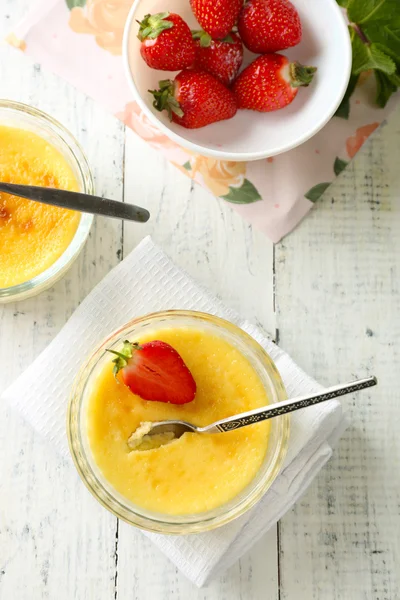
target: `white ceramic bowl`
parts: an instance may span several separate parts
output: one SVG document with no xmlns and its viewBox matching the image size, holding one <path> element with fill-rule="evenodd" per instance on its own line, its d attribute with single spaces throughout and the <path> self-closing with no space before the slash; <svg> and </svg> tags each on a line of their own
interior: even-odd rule
<svg viewBox="0 0 400 600">
<path fill-rule="evenodd" d="M 138 27 L 136 20 L 141 20 L 146 14 L 166 11 L 179 13 L 192 29 L 199 27 L 190 9 L 189 0 L 135 0 L 126 23 L 123 46 L 125 70 L 134 98 L 149 119 L 164 133 L 176 142 L 192 151 L 217 158 L 236 161 L 261 159 L 287 151 L 303 143 L 317 133 L 334 114 L 342 99 L 347 87 L 351 66 L 351 48 L 348 31 L 343 15 L 335 0 L 292 0 L 300 15 L 303 28 L 302 42 L 294 48 L 282 52 L 290 59 L 318 67 L 318 72 L 309 88 L 301 88 L 293 103 L 284 109 L 269 113 L 262 113 L 246 110 L 239 110 L 233 119 L 223 121 L 198 129 L 191 130 L 170 122 L 165 111 L 161 113 L 152 107 L 153 96 L 147 90 L 157 88 L 160 79 L 174 78 L 175 73 L 150 69 L 140 56 L 140 43 L 137 37 Z M 246 51 L 244 59 L 245 66 L 254 59 L 255 55 Z"/>
</svg>

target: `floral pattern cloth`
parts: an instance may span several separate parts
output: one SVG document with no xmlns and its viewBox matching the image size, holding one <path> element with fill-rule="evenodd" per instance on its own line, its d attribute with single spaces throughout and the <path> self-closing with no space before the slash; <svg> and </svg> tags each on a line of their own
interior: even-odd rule
<svg viewBox="0 0 400 600">
<path fill-rule="evenodd" d="M 123 70 L 121 51 L 124 26 L 133 0 L 41 0 L 8 37 L 8 42 L 52 70 L 101 103 L 154 148 L 160 151 L 186 175 L 202 185 L 216 196 L 230 202 L 241 215 L 267 234 L 272 241 L 277 242 L 297 225 L 326 190 L 336 175 L 340 173 L 370 135 L 387 115 L 396 100 L 392 98 L 384 110 L 374 107 L 373 77 L 363 76 L 351 99 L 350 120 L 334 118 L 313 138 L 301 146 L 279 156 L 253 162 L 222 161 L 194 154 L 178 145 L 160 132 L 146 117 L 132 99 Z"/>
</svg>

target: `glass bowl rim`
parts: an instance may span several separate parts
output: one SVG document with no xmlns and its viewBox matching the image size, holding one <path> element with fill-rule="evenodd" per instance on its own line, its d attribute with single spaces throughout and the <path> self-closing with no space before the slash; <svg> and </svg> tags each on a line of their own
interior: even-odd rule
<svg viewBox="0 0 400 600">
<path fill-rule="evenodd" d="M 58 281 L 71 266 L 84 246 L 94 219 L 93 215 L 82 213 L 75 235 L 65 250 L 55 262 L 42 272 L 28 280 L 12 286 L 0 288 L 0 303 L 21 300 L 40 293 Z M 58 139 L 62 147 L 67 148 L 80 176 L 80 186 L 83 192 L 93 196 L 95 189 L 93 175 L 86 155 L 81 145 L 69 130 L 57 120 L 48 114 L 35 107 L 16 101 L 0 98 L 0 110 L 7 110 L 27 115 L 44 127 L 48 126 Z"/>
<path fill-rule="evenodd" d="M 259 486 L 250 492 L 248 496 L 225 513 L 223 504 L 217 508 L 220 514 L 211 518 L 201 517 L 207 513 L 200 513 L 197 521 L 185 521 L 185 515 L 180 522 L 162 521 L 140 514 L 124 506 L 110 494 L 93 472 L 81 441 L 81 431 L 74 421 L 80 421 L 80 411 L 84 388 L 94 367 L 104 354 L 105 347 L 117 338 L 122 336 L 127 329 L 154 319 L 173 317 L 184 317 L 205 319 L 213 324 L 222 326 L 241 339 L 260 355 L 273 384 L 274 389 L 280 401 L 287 398 L 282 379 L 272 359 L 263 347 L 250 335 L 238 326 L 218 316 L 198 311 L 177 309 L 154 312 L 134 318 L 115 330 L 99 343 L 86 360 L 76 375 L 71 391 L 67 409 L 67 436 L 70 453 L 79 475 L 86 487 L 101 505 L 122 520 L 133 526 L 155 533 L 179 535 L 209 531 L 226 524 L 240 516 L 252 508 L 263 496 L 270 487 L 280 472 L 287 452 L 290 432 L 290 414 L 278 417 L 281 424 L 281 430 L 269 469 L 264 475 Z M 89 472 L 90 479 L 94 478 L 100 490 L 111 502 L 106 501 L 88 480 L 85 472 Z M 79 453 L 83 455 L 85 464 L 81 464 Z M 116 509 L 114 504 L 121 505 L 123 510 Z"/>
</svg>

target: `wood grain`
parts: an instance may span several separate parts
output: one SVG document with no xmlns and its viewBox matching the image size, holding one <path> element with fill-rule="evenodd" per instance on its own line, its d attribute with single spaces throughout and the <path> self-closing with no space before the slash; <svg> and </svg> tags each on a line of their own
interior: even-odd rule
<svg viewBox="0 0 400 600">
<path fill-rule="evenodd" d="M 333 458 L 292 512 L 283 518 L 280 528 L 281 599 L 310 598 L 366 600 L 394 600 L 400 597 L 399 561 L 400 557 L 400 489 L 398 473 L 400 446 L 398 432 L 400 301 L 400 173 L 398 160 L 400 149 L 400 108 L 372 139 L 325 195 L 316 208 L 294 233 L 276 247 L 277 317 L 281 345 L 294 356 L 306 370 L 326 385 L 374 373 L 379 379 L 379 387 L 343 401 L 351 420 L 351 426 L 344 436 Z"/>
<path fill-rule="evenodd" d="M 73 468 L 65 463 L 13 412 L 2 405 L 0 422 L 0 445 L 3 450 L 0 466 L 0 597 L 18 600 L 57 598 L 61 599 L 114 599 L 116 520 L 96 503 L 81 484 Z M 0 390 L 4 389 L 40 352 L 57 333 L 78 304 L 118 260 L 117 253 L 121 251 L 121 225 L 113 220 L 97 219 L 84 251 L 66 277 L 42 295 L 20 303 L 0 306 Z M 32 104 L 56 117 L 73 132 L 84 146 L 95 175 L 97 191 L 118 199 L 122 198 L 123 127 L 84 96 L 30 62 L 21 54 L 7 47 L 1 47 L 0 62 L 1 96 Z M 14 10 L 15 3 L 7 2 L 1 21 L 1 33 L 10 27 L 7 10 Z M 97 138 L 92 132 L 101 130 L 104 144 L 100 153 Z"/>
<path fill-rule="evenodd" d="M 0 360 L 8 367 L 0 373 L 0 392 L 30 363 L 56 334 L 93 286 L 146 235 L 150 234 L 180 266 L 235 308 L 267 330 L 274 331 L 272 260 L 273 246 L 260 233 L 256 233 L 226 206 L 198 187 L 130 132 L 126 135 L 123 127 L 91 101 L 58 78 L 44 72 L 15 50 L 3 46 L 0 51 L 0 76 L 3 96 L 32 104 L 50 113 L 70 128 L 84 146 L 95 174 L 97 193 L 147 206 L 153 215 L 146 227 L 130 223 L 123 226 L 113 220 L 98 219 L 85 250 L 67 276 L 49 291 L 27 302 L 0 307 Z M 0 468 L 1 493 L 0 510 L 0 597 L 22 600 L 37 598 L 114 600 L 118 598 L 186 599 L 189 594 L 195 598 L 262 599 L 265 593 L 273 600 L 278 595 L 277 548 L 276 530 L 272 531 L 232 569 L 201 591 L 184 579 L 164 556 L 142 537 L 135 536 L 128 526 L 120 524 L 89 496 L 72 467 L 61 461 L 19 417 L 3 406 L 0 422 L 0 445 L 8 450 Z M 10 22 L 19 18 L 30 2 L 7 2 L 0 7 L 0 32 L 9 30 Z"/>
<path fill-rule="evenodd" d="M 0 393 L 53 338 L 94 285 L 146 235 L 150 234 L 176 262 L 228 304 L 271 333 L 278 324 L 281 343 L 304 368 L 326 385 L 373 373 L 380 378 L 379 388 L 345 401 L 353 422 L 332 460 L 290 514 L 233 567 L 199 591 L 189 583 L 153 545 L 103 510 L 85 490 L 73 468 L 64 462 L 14 413 L 1 405 L 0 444 L 3 450 L 0 471 L 0 599 L 103 600 L 197 600 L 397 600 L 400 596 L 399 564 L 400 556 L 400 489 L 397 475 L 400 453 L 396 426 L 399 350 L 399 249 L 400 110 L 352 162 L 300 227 L 273 250 L 272 245 L 222 203 L 197 186 L 93 102 L 16 51 L 0 47 L 0 95 L 36 105 L 62 121 L 83 144 L 93 168 L 98 193 L 148 207 L 153 217 L 145 226 L 98 218 L 84 252 L 66 277 L 47 292 L 26 302 L 0 307 Z M 0 34 L 1 38 L 32 4 L 27 0 L 2 0 L 0 7 Z M 276 290 L 277 324 L 274 312 L 274 268 Z"/>
</svg>

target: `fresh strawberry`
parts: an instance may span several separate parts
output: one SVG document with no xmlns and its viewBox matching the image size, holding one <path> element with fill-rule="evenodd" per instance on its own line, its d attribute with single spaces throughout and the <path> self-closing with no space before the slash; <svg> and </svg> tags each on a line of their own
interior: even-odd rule
<svg viewBox="0 0 400 600">
<path fill-rule="evenodd" d="M 175 349 L 167 343 L 157 340 L 141 344 L 125 340 L 121 352 L 108 350 L 118 357 L 114 360 L 114 374 L 117 375 L 121 371 L 122 381 L 128 386 L 131 391 L 145 400 L 183 404 L 190 402 L 194 399 L 196 391 L 196 384 L 191 373 L 181 357 Z"/>
<path fill-rule="evenodd" d="M 210 35 L 203 31 L 193 31 L 193 36 L 195 43 L 195 58 L 194 67 L 199 70 L 205 71 L 216 77 L 225 85 L 229 86 L 236 76 L 241 66 L 243 58 L 243 45 L 238 35 L 232 32 L 222 40 L 212 40 Z"/>
<path fill-rule="evenodd" d="M 141 42 L 140 53 L 148 66 L 155 69 L 172 71 L 179 70 L 192 66 L 195 56 L 194 42 L 189 27 L 179 15 L 171 13 L 166 12 L 153 15 L 146 15 L 140 23 L 138 37 Z"/>
<path fill-rule="evenodd" d="M 153 106 L 160 111 L 167 110 L 170 120 L 190 129 L 203 127 L 214 122 L 231 118 L 236 114 L 237 108 L 233 93 L 214 77 L 206 72 L 194 70 L 183 70 L 175 77 L 174 81 L 166 80 L 159 82 L 160 90 L 149 90 L 154 96 Z"/>
<path fill-rule="evenodd" d="M 291 103 L 297 94 L 300 86 L 309 86 L 317 69 L 309 66 L 304 66 L 297 62 L 291 63 L 285 56 L 278 54 L 267 54 L 259 57 L 253 62 L 238 76 L 232 88 L 236 98 L 238 108 L 250 109 L 265 112 L 277 110 L 286 106 Z"/>
<path fill-rule="evenodd" d="M 231 32 L 236 23 L 243 4 L 243 0 L 190 0 L 190 4 L 193 12 L 202 29 L 208 33 L 214 39 L 223 39 Z"/>
<path fill-rule="evenodd" d="M 249 0 L 243 7 L 239 16 L 238 25 L 239 33 L 245 46 L 254 53 L 270 53 L 286 49 L 296 45 L 301 41 L 302 33 L 302 29 L 300 19 L 297 10 L 289 0 Z"/>
</svg>

